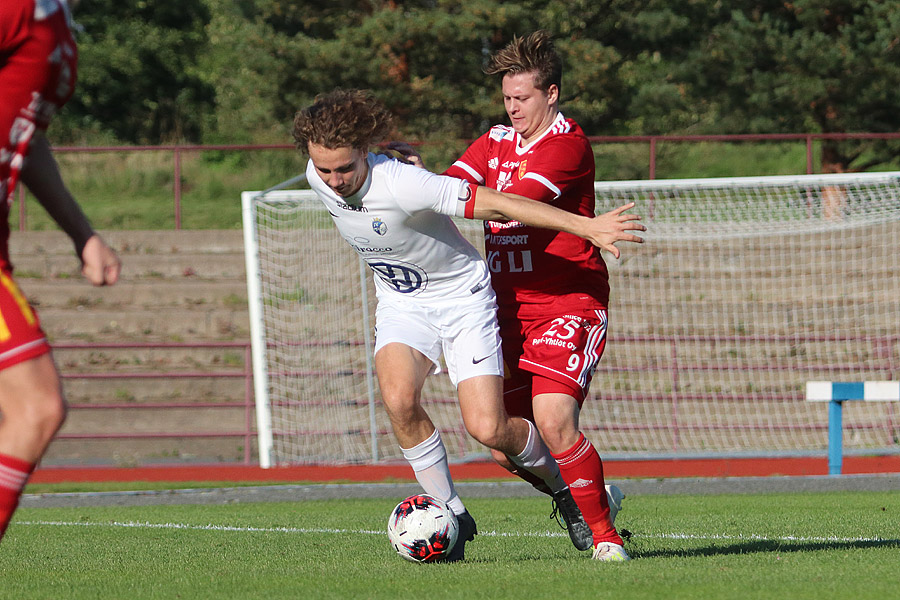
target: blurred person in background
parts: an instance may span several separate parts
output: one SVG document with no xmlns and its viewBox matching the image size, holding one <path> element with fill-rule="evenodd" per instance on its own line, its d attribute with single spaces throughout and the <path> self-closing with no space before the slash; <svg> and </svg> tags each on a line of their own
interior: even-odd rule
<svg viewBox="0 0 900 600">
<path fill-rule="evenodd" d="M 64 421 L 66 410 L 58 373 L 37 315 L 12 278 L 13 269 L 9 255 L 9 213 L 17 183 L 24 184 L 73 242 L 85 276 L 94 286 L 111 285 L 118 280 L 121 264 L 117 255 L 94 230 L 63 182 L 49 144 L 44 134 L 52 117 L 72 95 L 76 79 L 77 54 L 70 8 L 64 0 L 1 0 L 0 5 L 0 197 L 2 204 L 0 211 L 0 539 L 4 535 L 28 478 Z"/>
</svg>

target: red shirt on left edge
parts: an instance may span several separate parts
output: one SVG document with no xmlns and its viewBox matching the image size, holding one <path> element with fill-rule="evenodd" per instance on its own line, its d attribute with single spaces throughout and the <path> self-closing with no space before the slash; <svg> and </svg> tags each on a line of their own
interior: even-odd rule
<svg viewBox="0 0 900 600">
<path fill-rule="evenodd" d="M 53 115 L 66 103 L 73 93 L 77 74 L 77 48 L 70 29 L 68 7 L 60 0 L 1 0 L 0 5 L 0 268 L 10 270 L 8 247 L 9 231 L 8 217 L 13 195 L 30 142 L 36 131 L 46 129 Z"/>
</svg>

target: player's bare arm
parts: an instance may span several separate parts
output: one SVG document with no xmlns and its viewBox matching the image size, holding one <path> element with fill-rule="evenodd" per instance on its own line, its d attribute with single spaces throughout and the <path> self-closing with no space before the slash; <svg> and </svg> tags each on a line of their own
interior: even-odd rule
<svg viewBox="0 0 900 600">
<path fill-rule="evenodd" d="M 118 280 L 122 263 L 117 255 L 92 228 L 88 220 L 64 184 L 48 141 L 43 134 L 38 133 L 33 137 L 29 150 L 29 155 L 20 174 L 23 182 L 49 214 L 73 241 L 78 255 L 82 262 L 82 273 L 94 286 L 112 285 Z"/>
<path fill-rule="evenodd" d="M 635 206 L 634 202 L 623 205 L 607 213 L 591 218 L 565 211 L 549 204 L 536 201 L 522 196 L 500 192 L 487 187 L 470 185 L 473 195 L 466 204 L 464 217 L 472 219 L 491 220 L 514 220 L 527 225 L 571 233 L 587 240 L 596 246 L 609 252 L 617 259 L 621 254 L 615 243 L 622 241 L 642 243 L 642 238 L 630 232 L 635 231 L 645 231 L 646 227 L 639 222 L 642 217 L 626 212 Z"/>
</svg>

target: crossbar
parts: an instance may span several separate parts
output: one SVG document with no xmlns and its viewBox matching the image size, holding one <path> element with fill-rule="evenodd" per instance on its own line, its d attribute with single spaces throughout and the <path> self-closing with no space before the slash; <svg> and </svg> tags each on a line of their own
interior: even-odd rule
<svg viewBox="0 0 900 600">
<path fill-rule="evenodd" d="M 828 449 L 828 461 L 829 475 L 835 476 L 842 474 L 842 461 L 843 457 L 842 446 L 842 406 L 844 401 L 900 401 L 900 381 L 842 382 L 818 381 L 811 381 L 806 383 L 806 400 L 813 402 L 829 402 Z"/>
</svg>

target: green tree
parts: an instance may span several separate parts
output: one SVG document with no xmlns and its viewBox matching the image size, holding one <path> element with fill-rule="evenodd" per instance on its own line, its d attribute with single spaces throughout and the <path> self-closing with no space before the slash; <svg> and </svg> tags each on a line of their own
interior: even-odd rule
<svg viewBox="0 0 900 600">
<path fill-rule="evenodd" d="M 686 103 L 684 89 L 675 79 L 672 65 L 680 63 L 697 30 L 707 18 L 705 11 L 692 0 L 602 0 L 574 0 L 570 2 L 545 2 L 540 12 L 542 26 L 554 34 L 564 60 L 563 107 L 566 114 L 575 117 L 589 134 L 662 133 L 681 130 L 696 123 L 698 116 Z"/>
<path fill-rule="evenodd" d="M 198 69 L 205 83 L 214 90 L 216 101 L 215 112 L 209 115 L 204 134 L 204 141 L 208 143 L 289 143 L 289 111 L 282 108 L 283 82 L 291 77 L 289 62 L 291 43 L 290 38 L 274 31 L 253 6 L 227 3 L 215 12 L 207 28 L 209 50 L 198 60 Z"/>
<path fill-rule="evenodd" d="M 473 137 L 485 126 L 487 117 L 498 114 L 498 108 L 491 95 L 492 90 L 481 70 L 485 53 L 500 29 L 520 20 L 525 11 L 513 3 L 506 5 L 489 1 L 461 3 L 449 2 L 398 4 L 385 2 L 358 22 L 352 20 L 337 30 L 332 38 L 320 39 L 300 34 L 293 38 L 295 54 L 291 58 L 296 76 L 284 84 L 284 99 L 294 107 L 309 102 L 315 94 L 337 87 L 372 89 L 396 115 L 403 135 L 420 138 L 443 137 Z"/>
<path fill-rule="evenodd" d="M 319 39 L 332 39 L 338 30 L 351 26 L 358 26 L 362 20 L 380 6 L 382 2 L 366 0 L 307 0 L 298 3 L 294 0 L 257 0 L 253 2 L 245 0 L 245 16 L 254 19 L 260 19 L 271 27 L 273 31 L 291 36 L 300 34 Z"/>
<path fill-rule="evenodd" d="M 203 0 L 181 0 L 174 2 L 147 0 L 93 0 L 81 4 L 75 18 L 85 31 L 77 36 L 79 45 L 79 80 L 75 95 L 61 117 L 62 124 L 55 130 L 71 136 L 77 131 L 90 131 L 111 134 L 118 140 L 136 143 L 154 143 L 185 140 L 199 140 L 205 115 L 214 108 L 213 89 L 203 81 L 197 69 L 197 57 L 205 51 L 207 41 L 205 28 L 211 16 Z"/>
<path fill-rule="evenodd" d="M 216 92 L 217 109 L 208 126 L 208 141 L 286 140 L 293 111 L 311 101 L 316 94 L 337 87 L 372 88 L 398 116 L 399 134 L 411 139 L 473 138 L 492 124 L 506 120 L 498 82 L 481 72 L 487 57 L 514 37 L 544 27 L 553 34 L 564 60 L 563 103 L 565 113 L 578 119 L 588 133 L 663 133 L 695 125 L 699 115 L 685 99 L 684 84 L 674 80 L 672 64 L 679 64 L 706 13 L 695 0 L 645 0 L 640 6 L 626 0 L 522 1 L 472 0 L 465 2 L 438 0 L 399 3 L 387 1 L 348 1 L 300 5 L 287 0 L 244 0 L 219 6 L 207 30 L 210 50 L 199 62 L 204 79 Z"/>
<path fill-rule="evenodd" d="M 180 140 L 215 142 L 287 142 L 293 113 L 319 93 L 338 87 L 371 88 L 398 117 L 398 135 L 411 139 L 471 139 L 505 118 L 498 82 L 481 72 L 487 57 L 514 37 L 543 27 L 553 35 L 564 62 L 562 107 L 565 114 L 578 120 L 589 135 L 614 134 L 821 132 L 892 132 L 900 129 L 900 15 L 887 0 L 794 0 L 729 0 L 391 0 L 237 0 L 222 3 L 215 0 L 92 0 L 83 2 L 76 16 L 86 30 L 80 37 L 80 80 L 76 95 L 54 127 L 56 138 L 71 139 L 88 132 L 138 144 Z M 865 169 L 897 154 L 898 142 L 877 144 L 843 141 L 823 144 L 823 170 Z"/>
<path fill-rule="evenodd" d="M 676 66 L 682 63 L 696 41 L 697 29 L 713 22 L 705 3 L 694 0 L 646 0 L 637 4 L 628 0 L 520 0 L 516 1 L 476 0 L 460 2 L 442 1 L 400 4 L 385 3 L 358 22 L 338 30 L 329 40 L 310 40 L 302 67 L 315 69 L 306 80 L 321 90 L 337 85 L 374 88 L 400 117 L 408 133 L 424 137 L 447 136 L 470 138 L 482 133 L 488 125 L 505 120 L 499 82 L 481 73 L 488 56 L 511 40 L 514 35 L 524 35 L 539 28 L 547 29 L 555 38 L 564 62 L 563 111 L 578 120 L 589 134 L 664 133 L 692 127 L 703 119 L 687 96 L 684 83 L 676 79 Z"/>
<path fill-rule="evenodd" d="M 790 3 L 770 0 L 762 2 L 737 1 L 708 32 L 686 63 L 681 75 L 691 86 L 697 105 L 715 114 L 718 129 L 731 133 L 791 132 L 798 133 L 894 132 L 900 128 L 900 12 L 891 0 L 842 0 L 836 3 L 819 0 L 796 0 Z M 896 156 L 897 144 L 885 142 L 825 141 L 822 148 L 822 171 L 864 170 Z"/>
<path fill-rule="evenodd" d="M 199 60 L 204 81 L 215 90 L 216 111 L 207 124 L 205 140 L 217 142 L 261 142 L 286 143 L 290 141 L 291 120 L 296 110 L 310 102 L 316 94 L 338 86 L 352 87 L 345 74 L 345 58 L 352 48 L 353 42 L 335 42 L 335 37 L 342 31 L 353 31 L 372 11 L 377 2 L 342 0 L 338 2 L 311 1 L 300 4 L 287 0 L 244 0 L 224 4 L 207 0 L 214 14 L 208 27 L 209 52 Z"/>
</svg>

